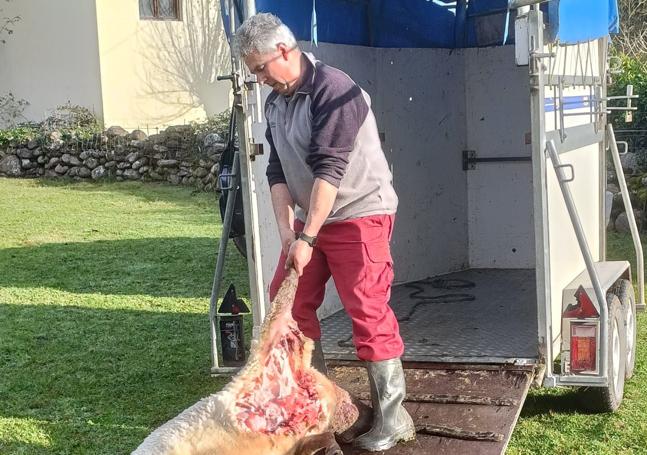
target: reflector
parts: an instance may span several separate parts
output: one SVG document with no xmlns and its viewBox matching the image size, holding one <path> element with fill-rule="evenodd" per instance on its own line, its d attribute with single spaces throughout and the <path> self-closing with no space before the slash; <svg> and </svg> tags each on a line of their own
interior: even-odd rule
<svg viewBox="0 0 647 455">
<path fill-rule="evenodd" d="M 571 353 L 571 372 L 581 372 L 588 371 L 592 372 L 596 370 L 596 363 L 597 345 L 596 334 L 597 332 L 595 324 L 571 323 L 571 337 L 570 341 Z"/>
<path fill-rule="evenodd" d="M 599 313 L 592 301 L 582 286 L 580 286 L 576 292 L 575 297 L 577 302 L 576 305 L 569 305 L 563 313 L 563 318 L 580 318 L 599 317 Z"/>
</svg>

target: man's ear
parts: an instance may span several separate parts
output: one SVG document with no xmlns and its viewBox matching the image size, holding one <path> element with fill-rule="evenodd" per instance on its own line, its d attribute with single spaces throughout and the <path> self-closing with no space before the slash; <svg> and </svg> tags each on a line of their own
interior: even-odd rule
<svg viewBox="0 0 647 455">
<path fill-rule="evenodd" d="M 288 55 L 291 49 L 284 43 L 278 43 L 277 46 L 277 50 L 282 53 L 281 54 L 282 58 L 287 61 L 288 59 Z"/>
</svg>

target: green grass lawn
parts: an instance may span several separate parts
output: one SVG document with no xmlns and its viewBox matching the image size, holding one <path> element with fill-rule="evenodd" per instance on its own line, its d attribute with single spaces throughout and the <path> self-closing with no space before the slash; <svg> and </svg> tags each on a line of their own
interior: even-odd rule
<svg viewBox="0 0 647 455">
<path fill-rule="evenodd" d="M 110 183 L 100 184 L 0 179 L 0 454 L 129 454 L 153 428 L 224 384 L 223 380 L 210 377 L 208 305 L 220 229 L 215 196 L 176 187 L 134 183 Z M 640 349 L 635 378 L 626 386 L 626 399 L 619 413 L 612 415 L 579 414 L 574 393 L 568 390 L 532 390 L 510 444 L 510 454 L 612 454 L 647 453 L 647 354 Z M 234 282 L 241 294 L 248 295 L 245 263 L 230 246 L 226 283 Z M 610 259 L 632 256 L 630 238 L 613 234 L 608 241 Z M 643 347 L 647 341 L 646 316 L 639 315 L 639 342 Z"/>
<path fill-rule="evenodd" d="M 647 454 L 647 314 L 643 312 L 638 315 L 638 344 L 635 376 L 625 384 L 625 397 L 619 412 L 612 414 L 587 414 L 580 411 L 578 393 L 571 389 L 535 389 L 530 391 L 529 396 L 521 412 L 521 416 L 513 435 L 507 454 L 548 454 L 552 453 L 569 454 Z M 607 239 L 607 260 L 630 260 L 633 274 L 635 272 L 635 254 L 631 236 L 610 232 Z M 647 253 L 647 245 L 643 237 L 643 250 Z"/>
<path fill-rule="evenodd" d="M 157 425 L 224 384 L 210 377 L 208 306 L 220 230 L 214 194 L 193 194 L 187 189 L 158 185 L 56 183 L 49 181 L 0 179 L 0 438 L 0 454 L 44 453 L 107 454 L 129 453 Z M 244 295 L 249 294 L 244 262 L 231 246 L 226 283 L 233 282 Z"/>
</svg>

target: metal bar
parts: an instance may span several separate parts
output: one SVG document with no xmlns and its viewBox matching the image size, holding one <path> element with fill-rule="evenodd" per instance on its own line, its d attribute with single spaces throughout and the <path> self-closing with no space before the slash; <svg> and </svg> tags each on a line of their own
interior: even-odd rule
<svg viewBox="0 0 647 455">
<path fill-rule="evenodd" d="M 574 63 L 575 67 L 575 73 L 580 75 L 579 77 L 583 78 L 585 75 L 585 73 L 582 62 L 581 49 L 581 44 L 577 44 L 575 45 L 576 49 L 576 58 Z M 578 69 L 580 70 L 579 73 L 578 73 Z"/>
<path fill-rule="evenodd" d="M 237 0 L 228 0 L 229 12 L 229 29 L 232 36 L 235 32 L 236 28 L 236 7 L 234 3 Z M 234 52 L 230 52 L 231 63 L 232 67 L 232 77 L 236 78 L 235 77 L 237 62 L 236 55 L 235 57 Z M 236 81 L 234 81 L 234 91 L 236 88 Z"/>
<path fill-rule="evenodd" d="M 560 80 L 558 87 L 559 109 L 559 124 L 560 138 L 562 142 L 565 140 L 565 123 L 564 119 L 563 96 L 563 82 Z M 557 106 L 554 107 L 557 108 Z"/>
<path fill-rule="evenodd" d="M 240 102 L 237 106 L 236 113 L 238 121 L 241 158 L 241 186 L 244 202 L 243 206 L 244 212 L 250 293 L 253 310 L 253 337 L 257 338 L 260 334 L 260 327 L 267 311 L 265 288 L 263 282 L 262 257 L 260 243 L 258 204 L 252 161 L 251 125 L 253 121 L 253 112 L 250 111 L 249 88 L 243 83 Z M 245 16 L 243 20 L 256 13 L 256 5 L 255 0 L 245 0 Z M 244 64 L 238 60 L 242 75 L 244 69 Z M 256 90 L 251 96 L 259 96 L 260 91 Z"/>
<path fill-rule="evenodd" d="M 626 86 L 627 103 L 626 107 L 628 108 L 626 112 L 625 113 L 625 122 L 629 122 L 633 121 L 633 115 L 631 111 L 631 101 L 634 96 L 633 93 L 633 84 L 632 86 L 631 84 Z"/>
<path fill-rule="evenodd" d="M 549 43 L 548 47 L 549 53 L 552 56 L 550 57 L 549 58 L 548 73 L 546 76 L 547 80 L 551 80 L 555 72 L 558 60 L 558 56 L 554 46 L 553 43 Z"/>
<path fill-rule="evenodd" d="M 246 104 L 245 88 L 242 105 L 238 107 L 237 112 L 239 123 L 239 141 L 241 152 L 241 186 L 243 193 L 244 204 L 243 204 L 245 224 L 248 267 L 250 286 L 250 295 L 253 305 L 253 335 L 256 339 L 260 334 L 260 326 L 265 317 L 267 308 L 265 288 L 263 284 L 262 258 L 260 244 L 260 238 L 257 194 L 252 165 L 250 134 L 249 129 L 251 125 L 251 113 L 244 111 Z"/>
<path fill-rule="evenodd" d="M 529 161 L 533 160 L 531 156 L 523 156 L 519 157 L 500 157 L 478 158 L 471 158 L 467 161 L 476 163 L 481 162 L 510 162 Z"/>
<path fill-rule="evenodd" d="M 580 100 L 562 101 L 562 103 L 561 104 L 566 106 L 576 104 L 580 104 L 585 103 L 589 105 L 595 104 L 600 102 L 600 100 L 596 99 L 591 95 L 588 95 L 588 99 L 584 100 Z M 586 98 L 584 95 L 582 98 Z M 583 106 L 582 109 L 584 108 Z"/>
<path fill-rule="evenodd" d="M 513 162 L 530 161 L 532 160 L 531 156 L 503 157 L 489 157 L 477 158 L 475 151 L 471 150 L 464 150 L 462 154 L 462 167 L 464 171 L 471 170 L 475 170 L 475 163 L 482 162 Z"/>
<path fill-rule="evenodd" d="M 601 85 L 602 81 L 601 77 L 595 76 L 591 76 L 581 77 L 570 75 L 556 76 L 552 75 L 547 77 L 547 81 L 546 85 L 551 86 L 555 86 L 559 85 L 559 80 L 561 79 L 565 87 L 578 86 Z M 620 98 L 626 98 L 625 96 Z"/>
<path fill-rule="evenodd" d="M 599 205 L 600 209 L 599 214 L 600 223 L 599 224 L 599 248 L 601 261 L 606 261 L 607 257 L 607 243 L 606 236 L 607 232 L 606 211 L 606 183 L 607 178 L 606 141 L 602 141 L 599 145 L 599 165 Z M 607 70 L 607 39 L 604 37 L 597 41 L 598 57 L 597 61 L 598 67 L 598 74 L 605 75 Z M 595 95 L 600 101 L 599 108 L 605 109 L 606 103 L 604 100 L 607 96 L 606 87 L 606 77 L 603 84 L 596 86 Z M 606 112 L 597 118 L 595 123 L 596 133 L 604 129 L 600 127 L 606 123 Z"/>
<path fill-rule="evenodd" d="M 607 129 L 610 149 L 613 160 L 617 178 L 626 212 L 628 220 L 636 254 L 637 271 L 639 292 L 639 302 L 636 306 L 642 310 L 645 310 L 644 282 L 644 262 L 642 246 L 632 206 L 623 171 L 613 128 L 612 124 L 608 124 Z"/>
<path fill-rule="evenodd" d="M 558 84 L 559 85 L 563 84 L 564 78 L 563 74 L 567 73 L 567 61 L 568 63 L 567 56 L 568 56 L 569 46 L 562 47 L 563 51 L 563 66 L 561 70 L 562 75 L 558 76 L 557 75 L 558 82 L 557 80 Z M 577 77 L 574 73 L 572 76 L 574 80 L 577 80 Z M 558 50 L 560 49 L 558 46 Z"/>
<path fill-rule="evenodd" d="M 608 309 L 605 295 L 603 291 L 595 268 L 594 263 L 578 213 L 569 185 L 564 181 L 564 177 L 562 173 L 562 164 L 553 140 L 547 142 L 547 149 L 555 170 L 557 178 L 575 233 L 585 264 L 593 286 L 598 303 L 598 309 L 600 313 L 600 350 L 601 354 L 599 374 L 606 375 L 608 358 Z"/>
<path fill-rule="evenodd" d="M 250 140 L 251 134 L 250 128 L 253 115 L 249 110 L 249 100 L 248 87 L 243 83 L 237 84 L 241 89 L 234 107 L 236 112 L 239 137 L 240 161 L 240 184 L 244 202 L 243 206 L 244 212 L 245 230 L 250 290 L 250 298 L 252 302 L 253 326 L 253 336 L 258 337 L 261 323 L 266 314 L 265 295 L 262 270 L 258 216 L 258 206 L 256 196 L 256 188 L 252 170 L 252 158 L 251 151 L 252 145 Z M 256 12 L 256 5 L 255 0 L 244 0 L 242 21 Z M 237 56 L 232 54 L 233 73 L 242 80 L 241 76 L 244 71 L 244 65 Z M 236 28 L 234 14 L 230 14 L 230 28 L 233 32 Z"/>
<path fill-rule="evenodd" d="M 534 229 L 536 265 L 535 269 L 536 279 L 536 293 L 538 310 L 537 315 L 537 328 L 539 355 L 543 357 L 546 366 L 545 374 L 547 378 L 555 377 L 552 368 L 554 356 L 551 332 L 552 320 L 548 228 L 547 196 L 545 142 L 545 81 L 546 76 L 540 59 L 532 57 L 529 67 L 530 84 L 532 155 L 536 159 L 532 159 L 533 174 L 532 183 L 533 191 Z M 537 9 L 533 9 L 528 14 L 528 40 L 531 53 L 543 51 L 544 47 L 543 35 L 544 25 L 543 13 Z"/>
<path fill-rule="evenodd" d="M 502 157 L 486 157 L 480 158 L 476 157 L 476 152 L 472 150 L 464 150 L 462 156 L 462 167 L 464 171 L 471 170 L 475 170 L 475 163 L 494 162 L 511 162 L 530 161 L 532 160 L 531 156 Z"/>
<path fill-rule="evenodd" d="M 536 58 L 548 58 L 549 60 L 556 56 L 554 55 L 556 54 L 549 52 L 541 52 L 534 51 L 531 55 Z"/>
<path fill-rule="evenodd" d="M 590 100 L 594 100 L 595 98 L 593 86 L 589 85 L 589 111 L 591 114 L 589 117 L 589 123 L 595 123 L 595 118 L 593 115 L 593 102 Z M 588 44 L 586 57 L 586 61 L 593 60 L 591 56 L 591 43 L 589 40 Z M 593 67 L 591 67 L 591 78 L 596 74 L 593 72 Z M 586 76 L 588 76 L 589 69 L 587 65 L 586 72 L 587 72 Z"/>
<path fill-rule="evenodd" d="M 212 373 L 215 374 L 225 373 L 226 368 L 219 365 L 218 346 L 220 342 L 219 337 L 217 310 L 217 302 L 220 289 L 224 265 L 226 250 L 229 239 L 230 230 L 233 217 L 235 199 L 239 180 L 239 161 L 237 150 L 234 155 L 231 174 L 233 174 L 232 179 L 233 187 L 228 195 L 219 248 L 216 266 L 210 299 L 209 316 L 210 322 Z M 236 12 L 235 0 L 228 0 L 229 18 L 230 30 L 234 33 L 236 26 L 235 16 Z M 234 91 L 234 97 L 238 88 L 236 77 L 236 59 L 232 52 L 231 58 L 232 72 L 231 78 Z M 236 115 L 233 111 L 231 115 Z"/>
<path fill-rule="evenodd" d="M 228 191 L 225 212 L 219 246 L 217 261 L 211 291 L 209 311 L 211 338 L 211 350 L 212 372 L 216 373 L 221 371 L 219 363 L 218 353 L 219 349 L 219 331 L 217 325 L 218 321 L 217 310 L 217 303 L 222 281 L 226 251 L 232 224 L 237 189 L 239 181 L 239 152 L 235 151 L 234 155 L 231 175 L 232 187 Z"/>
<path fill-rule="evenodd" d="M 550 90 L 553 96 L 552 95 L 553 101 L 553 123 L 554 121 L 553 127 L 554 129 L 558 129 L 559 122 L 559 118 L 558 113 L 559 115 L 559 109 L 557 108 L 558 104 L 558 99 L 557 88 L 553 86 Z"/>
<path fill-rule="evenodd" d="M 605 98 L 606 101 L 613 100 L 622 100 L 637 99 L 640 97 L 637 95 L 625 95 L 623 96 L 609 96 Z"/>
<path fill-rule="evenodd" d="M 554 383 L 555 386 L 581 386 L 584 384 L 592 386 L 599 386 L 604 387 L 608 385 L 608 378 L 606 375 L 601 377 L 599 376 L 592 377 L 584 376 L 562 376 L 558 377 Z"/>
<path fill-rule="evenodd" d="M 587 49 L 585 62 L 584 67 L 585 65 L 585 71 L 583 75 L 582 76 L 583 79 L 587 77 L 588 77 L 588 72 L 590 67 L 591 69 L 591 77 L 595 76 L 594 75 L 594 72 L 590 63 L 592 59 L 590 47 L 591 41 L 587 41 Z"/>
<path fill-rule="evenodd" d="M 617 134 L 621 135 L 624 134 L 643 134 L 647 133 L 647 129 L 622 129 L 617 132 Z"/>
<path fill-rule="evenodd" d="M 564 113 L 563 115 L 564 117 L 577 116 L 590 116 L 591 114 L 591 113 L 587 111 L 588 112 L 582 112 Z M 602 112 L 600 111 L 596 111 L 598 110 L 594 111 L 597 114 Z"/>
</svg>

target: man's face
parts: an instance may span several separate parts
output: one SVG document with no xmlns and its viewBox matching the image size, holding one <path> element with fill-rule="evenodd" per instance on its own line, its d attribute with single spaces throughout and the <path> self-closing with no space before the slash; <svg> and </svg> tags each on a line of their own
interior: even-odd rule
<svg viewBox="0 0 647 455">
<path fill-rule="evenodd" d="M 262 54 L 256 53 L 251 54 L 245 57 L 244 60 L 251 73 L 257 76 L 257 82 L 270 86 L 275 91 L 281 94 L 290 94 L 293 90 L 294 84 L 298 78 L 298 69 L 295 78 L 294 58 L 291 54 L 294 49 L 286 46 L 281 43 L 277 47 L 276 51 Z"/>
</svg>

